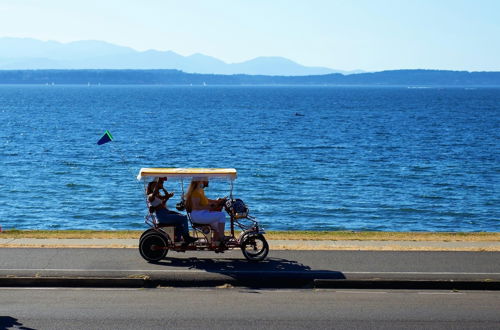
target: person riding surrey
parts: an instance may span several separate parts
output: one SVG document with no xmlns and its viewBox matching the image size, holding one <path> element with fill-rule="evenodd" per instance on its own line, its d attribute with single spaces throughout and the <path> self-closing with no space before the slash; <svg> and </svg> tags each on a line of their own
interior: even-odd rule
<svg viewBox="0 0 500 330">
<path fill-rule="evenodd" d="M 185 245 L 196 241 L 197 239 L 189 235 L 189 229 L 187 217 L 173 211 L 168 210 L 166 204 L 168 199 L 172 197 L 175 193 L 168 193 L 163 186 L 163 182 L 167 180 L 167 178 L 159 178 L 158 181 L 153 181 L 148 184 L 146 193 L 150 206 L 150 213 L 155 213 L 160 224 L 168 224 L 175 225 L 176 229 L 176 232 L 180 232 L 184 240 Z M 159 192 L 163 189 L 164 195 Z"/>
<path fill-rule="evenodd" d="M 204 188 L 208 187 L 208 180 L 193 180 L 190 185 L 186 194 L 186 207 L 191 216 L 193 223 L 200 224 L 209 224 L 214 231 L 214 239 L 217 244 L 223 244 L 224 238 L 224 231 L 226 218 L 225 213 L 221 211 L 222 207 L 226 200 L 220 198 L 216 200 L 208 199 L 205 195 Z"/>
</svg>

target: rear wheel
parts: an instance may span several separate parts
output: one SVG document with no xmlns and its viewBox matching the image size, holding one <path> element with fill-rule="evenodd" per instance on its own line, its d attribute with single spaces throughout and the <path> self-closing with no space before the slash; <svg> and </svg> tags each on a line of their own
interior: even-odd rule
<svg viewBox="0 0 500 330">
<path fill-rule="evenodd" d="M 150 262 L 154 262 L 163 259 L 166 255 L 168 251 L 168 247 L 167 240 L 164 236 L 156 232 L 147 234 L 142 237 L 139 243 L 139 250 L 142 257 L 146 260 Z"/>
<path fill-rule="evenodd" d="M 249 235 L 243 238 L 241 245 L 241 249 L 243 254 L 247 260 L 252 261 L 261 261 L 265 259 L 269 251 L 269 246 L 266 240 L 263 235 L 259 234 L 255 234 L 253 235 Z"/>
<path fill-rule="evenodd" d="M 157 230 L 152 228 L 150 228 L 148 229 L 142 233 L 139 240 L 142 240 L 143 237 L 151 233 L 156 232 L 157 232 Z"/>
</svg>

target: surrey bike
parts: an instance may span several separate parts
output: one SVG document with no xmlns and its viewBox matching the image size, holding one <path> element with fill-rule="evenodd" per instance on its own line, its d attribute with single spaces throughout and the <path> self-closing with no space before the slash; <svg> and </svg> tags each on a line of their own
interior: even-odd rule
<svg viewBox="0 0 500 330">
<path fill-rule="evenodd" d="M 213 251 L 219 253 L 229 249 L 240 248 L 245 258 L 250 261 L 263 261 L 269 253 L 269 246 L 264 236 L 265 232 L 254 217 L 249 214 L 249 209 L 242 200 L 233 197 L 233 183 L 237 176 L 237 170 L 229 168 L 220 169 L 216 168 L 141 168 L 137 178 L 144 182 L 145 192 L 148 183 L 159 178 L 167 178 L 169 182 L 175 180 L 180 182 L 182 194 L 180 202 L 175 206 L 180 212 L 184 212 L 191 226 L 191 235 L 198 239 L 194 242 L 189 244 L 176 240 L 175 225 L 160 224 L 155 214 L 151 210 L 146 193 L 146 202 L 148 211 L 145 217 L 145 223 L 150 227 L 141 236 L 139 242 L 139 250 L 142 257 L 149 262 L 155 262 L 165 258 L 169 250 L 178 252 L 193 251 Z M 214 243 L 213 230 L 209 225 L 193 223 L 190 213 L 185 210 L 184 191 L 184 182 L 192 180 L 222 180 L 229 181 L 230 185 L 229 197 L 226 197 L 222 207 L 230 217 L 230 235 L 221 246 Z M 239 231 L 237 237 L 235 229 Z"/>
</svg>

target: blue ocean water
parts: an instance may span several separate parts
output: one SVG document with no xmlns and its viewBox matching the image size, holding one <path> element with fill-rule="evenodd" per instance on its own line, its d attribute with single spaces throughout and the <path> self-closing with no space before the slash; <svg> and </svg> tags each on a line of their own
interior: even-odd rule
<svg viewBox="0 0 500 330">
<path fill-rule="evenodd" d="M 500 88 L 435 88 L 417 89 L 398 87 L 228 87 L 102 86 L 0 86 L 0 225 L 5 229 L 142 229 L 146 210 L 141 185 L 134 179 L 141 167 L 235 167 L 240 175 L 235 183 L 235 196 L 242 198 L 267 229 L 282 230 L 376 230 L 402 231 L 500 231 L 499 185 Z M 207 190 L 208 197 L 227 195 L 228 184 L 214 181 Z M 110 130 L 115 138 L 114 142 L 97 147 L 96 142 L 105 130 Z M 166 187 L 176 193 L 171 206 L 179 199 L 181 192 L 179 183 L 168 182 Z"/>
</svg>

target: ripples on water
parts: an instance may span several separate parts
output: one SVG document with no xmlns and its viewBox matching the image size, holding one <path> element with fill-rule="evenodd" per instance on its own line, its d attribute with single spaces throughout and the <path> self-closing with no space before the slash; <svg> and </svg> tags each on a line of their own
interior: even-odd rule
<svg viewBox="0 0 500 330">
<path fill-rule="evenodd" d="M 145 210 L 141 186 L 134 181 L 140 167 L 236 167 L 240 173 L 235 185 L 235 195 L 244 199 L 267 229 L 431 231 L 499 231 L 499 139 L 500 89 L 434 88 L 430 89 L 331 87 L 169 87 L 135 86 L 0 86 L 0 155 L 1 159 L 0 222 L 3 228 L 44 229 L 142 229 Z M 227 184 L 214 182 L 207 191 L 208 196 L 225 195 Z M 116 141 L 99 147 L 95 142 L 107 128 L 112 132 Z M 167 187 L 175 190 L 177 200 L 180 193 L 178 185 L 168 182 Z"/>
</svg>

